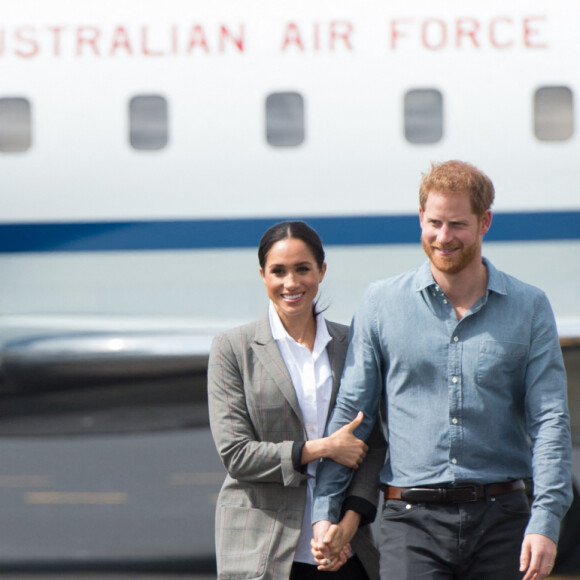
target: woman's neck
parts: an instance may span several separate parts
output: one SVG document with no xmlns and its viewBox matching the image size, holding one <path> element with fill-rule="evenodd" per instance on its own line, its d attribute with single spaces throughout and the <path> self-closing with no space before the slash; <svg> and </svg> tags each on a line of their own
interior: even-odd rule
<svg viewBox="0 0 580 580">
<path fill-rule="evenodd" d="M 316 335 L 316 318 L 312 312 L 306 319 L 296 318 L 281 318 L 281 322 L 288 333 L 296 342 L 305 346 L 312 352 L 313 351 Z"/>
</svg>

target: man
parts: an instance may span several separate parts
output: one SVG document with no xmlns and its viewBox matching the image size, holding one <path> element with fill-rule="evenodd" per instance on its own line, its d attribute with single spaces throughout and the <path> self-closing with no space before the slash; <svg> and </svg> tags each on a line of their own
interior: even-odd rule
<svg viewBox="0 0 580 580">
<path fill-rule="evenodd" d="M 421 181 L 419 216 L 427 262 L 419 269 L 370 285 L 355 315 L 339 396 L 328 428 L 330 433 L 351 420 L 361 409 L 366 419 L 356 433 L 365 440 L 377 416 L 383 396 L 389 451 L 380 479 L 385 496 L 381 528 L 381 579 L 512 579 L 539 580 L 549 574 L 554 563 L 560 523 L 571 502 L 571 448 L 565 372 L 553 314 L 545 293 L 495 269 L 482 255 L 482 239 L 491 226 L 494 189 L 488 177 L 473 166 L 456 160 L 433 166 Z M 323 569 L 339 566 L 338 546 L 350 538 L 337 524 L 342 495 L 351 475 L 348 469 L 325 459 L 319 467 L 313 510 L 314 533 L 313 550 Z M 523 480 L 532 477 L 534 482 L 534 498 L 530 513 Z"/>
</svg>

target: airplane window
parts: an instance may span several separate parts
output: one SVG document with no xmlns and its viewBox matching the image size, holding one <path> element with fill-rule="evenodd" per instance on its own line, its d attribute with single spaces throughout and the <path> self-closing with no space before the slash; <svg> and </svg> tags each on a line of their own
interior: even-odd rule
<svg viewBox="0 0 580 580">
<path fill-rule="evenodd" d="M 27 151 L 31 145 L 31 109 L 30 102 L 24 98 L 0 98 L 0 152 L 10 153 Z"/>
<path fill-rule="evenodd" d="M 421 144 L 434 143 L 440 141 L 443 135 L 443 98 L 441 92 L 435 89 L 415 89 L 407 92 L 404 98 L 405 138 L 411 143 Z"/>
<path fill-rule="evenodd" d="M 139 150 L 158 150 L 163 148 L 167 145 L 168 139 L 168 108 L 166 99 L 158 95 L 147 95 L 145 96 L 136 96 L 132 98 L 129 105 L 130 119 L 130 143 L 133 148 Z"/>
<path fill-rule="evenodd" d="M 305 136 L 304 127 L 304 101 L 301 94 L 294 92 L 281 92 L 268 95 L 266 102 L 266 135 L 268 143 L 273 146 L 280 147 L 295 147 L 302 144 Z"/>
<path fill-rule="evenodd" d="M 541 87 L 535 92 L 534 99 L 534 131 L 535 135 L 539 140 L 546 141 L 561 141 L 569 139 L 573 135 L 574 129 L 574 117 L 573 94 L 570 88 L 563 86 L 548 86 Z"/>
</svg>

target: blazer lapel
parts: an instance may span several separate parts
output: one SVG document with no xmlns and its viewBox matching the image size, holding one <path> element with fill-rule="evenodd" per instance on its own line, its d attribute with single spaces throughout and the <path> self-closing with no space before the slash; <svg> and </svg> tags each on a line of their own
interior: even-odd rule
<svg viewBox="0 0 580 580">
<path fill-rule="evenodd" d="M 252 347 L 253 351 L 267 373 L 269 373 L 299 419 L 302 421 L 302 416 L 295 390 L 288 371 L 275 340 L 272 335 L 269 322 L 268 313 L 258 321 Z"/>
<path fill-rule="evenodd" d="M 331 322 L 326 321 L 327 326 L 329 333 L 332 338 L 327 347 L 333 380 L 332 394 L 329 408 L 328 419 L 334 407 L 339 388 L 347 350 L 348 346 L 347 336 L 341 328 L 336 326 Z"/>
</svg>

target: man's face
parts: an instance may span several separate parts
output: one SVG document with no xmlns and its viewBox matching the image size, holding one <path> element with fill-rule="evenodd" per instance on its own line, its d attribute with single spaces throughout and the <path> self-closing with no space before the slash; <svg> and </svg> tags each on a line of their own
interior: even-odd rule
<svg viewBox="0 0 580 580">
<path fill-rule="evenodd" d="M 481 247 L 482 237 L 488 230 L 491 223 L 491 211 L 487 210 L 480 219 L 472 212 L 469 196 L 465 194 L 442 194 L 436 191 L 430 191 L 423 211 L 420 207 L 421 239 L 422 245 L 434 268 L 448 274 L 455 274 L 460 272 L 475 261 L 481 261 Z"/>
</svg>

